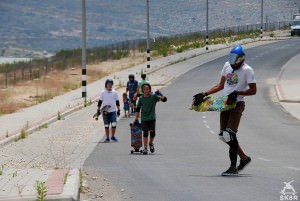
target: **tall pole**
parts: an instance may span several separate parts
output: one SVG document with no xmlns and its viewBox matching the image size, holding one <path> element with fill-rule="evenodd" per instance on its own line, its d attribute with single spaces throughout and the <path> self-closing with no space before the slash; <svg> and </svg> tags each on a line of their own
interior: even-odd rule
<svg viewBox="0 0 300 201">
<path fill-rule="evenodd" d="M 261 0 L 261 32 L 260 37 L 262 40 L 263 36 L 263 0 Z"/>
<path fill-rule="evenodd" d="M 206 0 L 206 49 L 208 52 L 208 0 Z"/>
<path fill-rule="evenodd" d="M 150 68 L 150 59 L 151 61 L 150 54 L 150 38 L 149 40 L 150 36 L 150 30 L 149 26 L 150 28 L 149 21 L 149 0 L 147 0 L 147 51 L 146 49 L 147 53 L 147 68 Z"/>
<path fill-rule="evenodd" d="M 86 13 L 85 0 L 82 0 L 82 97 L 85 98 L 86 96 L 86 86 L 87 82 L 86 69 Z"/>
</svg>

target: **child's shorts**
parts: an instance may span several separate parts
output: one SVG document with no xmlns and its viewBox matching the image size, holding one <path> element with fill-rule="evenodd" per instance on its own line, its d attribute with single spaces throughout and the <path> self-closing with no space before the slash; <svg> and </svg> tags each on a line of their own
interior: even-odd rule
<svg viewBox="0 0 300 201">
<path fill-rule="evenodd" d="M 117 117 L 117 115 L 115 111 L 113 112 L 108 112 L 107 114 L 103 114 L 103 120 L 105 128 L 108 128 L 110 125 L 111 123 L 112 127 L 116 127 Z"/>
</svg>

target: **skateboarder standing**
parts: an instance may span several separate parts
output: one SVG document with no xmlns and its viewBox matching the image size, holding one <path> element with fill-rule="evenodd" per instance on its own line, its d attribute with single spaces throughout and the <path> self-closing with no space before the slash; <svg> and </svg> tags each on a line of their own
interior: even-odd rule
<svg viewBox="0 0 300 201">
<path fill-rule="evenodd" d="M 132 74 L 131 74 L 128 76 L 129 80 L 127 83 L 126 92 L 129 92 L 129 97 L 131 104 L 132 102 L 131 107 L 132 105 L 131 110 L 131 114 L 134 114 L 135 112 L 136 101 L 136 97 L 135 95 L 137 92 L 138 86 L 138 82 L 139 81 L 135 80 L 135 76 Z"/>
<path fill-rule="evenodd" d="M 237 101 L 237 104 L 235 108 L 231 110 L 220 112 L 220 132 L 219 136 L 229 145 L 229 154 L 231 163 L 230 168 L 226 171 L 221 174 L 224 176 L 237 175 L 243 168 L 251 162 L 251 158 L 245 154 L 238 142 L 236 134 L 238 132 L 238 128 L 242 114 L 244 110 L 245 106 L 245 96 L 255 95 L 257 90 L 256 87 L 256 82 L 253 69 L 245 63 L 245 53 L 242 46 L 238 45 L 233 48 L 230 53 L 228 62 L 226 62 L 221 72 L 221 77 L 220 82 L 206 92 L 200 93 L 194 96 L 196 106 L 202 102 L 204 97 L 208 95 L 213 94 L 221 90 L 223 90 L 224 95 L 228 95 L 228 103 L 235 101 Z M 238 154 L 240 158 L 240 163 L 238 167 L 236 167 L 237 159 Z"/>
<path fill-rule="evenodd" d="M 112 134 L 111 140 L 116 142 L 118 141 L 116 137 L 115 138 L 115 134 L 117 123 L 117 116 L 120 116 L 120 104 L 118 96 L 118 93 L 112 88 L 113 86 L 113 80 L 111 79 L 107 79 L 105 83 L 105 88 L 100 94 L 100 98 L 98 102 L 98 110 L 99 112 L 102 104 L 104 106 L 108 105 L 112 106 L 108 109 L 108 111 L 103 112 L 103 120 L 105 129 L 106 139 L 104 142 L 106 143 L 110 142 L 109 133 L 109 128 L 111 124 L 111 136 Z"/>
<path fill-rule="evenodd" d="M 150 153 L 154 153 L 155 149 L 154 148 L 154 143 L 153 143 L 156 132 L 155 133 L 156 121 L 156 115 L 155 111 L 156 103 L 159 101 L 166 102 L 167 98 L 160 93 L 157 93 L 160 95 L 154 94 L 151 91 L 151 87 L 149 83 L 146 83 L 142 85 L 143 95 L 139 98 L 136 110 L 136 117 L 135 121 L 138 121 L 140 110 L 141 112 L 141 124 L 143 132 L 143 138 L 144 148 L 143 153 L 144 155 L 148 154 L 148 136 L 150 132 L 150 139 L 149 143 Z"/>
</svg>

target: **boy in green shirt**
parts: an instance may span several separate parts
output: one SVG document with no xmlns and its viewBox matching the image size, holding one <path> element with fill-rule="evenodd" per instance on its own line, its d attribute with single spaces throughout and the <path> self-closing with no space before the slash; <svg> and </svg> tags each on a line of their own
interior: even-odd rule
<svg viewBox="0 0 300 201">
<path fill-rule="evenodd" d="M 141 76 L 142 80 L 138 83 L 137 93 L 137 97 L 141 97 L 139 96 L 143 95 L 143 93 L 142 86 L 147 83 L 150 84 L 146 79 L 146 74 L 141 74 Z"/>
<path fill-rule="evenodd" d="M 164 96 L 158 91 L 154 94 L 151 93 L 151 87 L 149 83 L 144 83 L 142 87 L 143 94 L 139 99 L 136 110 L 136 120 L 134 120 L 138 122 L 140 110 L 141 112 L 141 124 L 143 132 L 143 136 L 144 148 L 143 153 L 144 155 L 148 154 L 148 148 L 147 150 L 148 142 L 148 137 L 150 131 L 150 139 L 149 144 L 150 152 L 153 153 L 155 151 L 153 142 L 154 140 L 155 135 L 156 115 L 155 111 L 156 103 L 160 101 L 165 102 L 167 101 L 167 98 Z"/>
</svg>

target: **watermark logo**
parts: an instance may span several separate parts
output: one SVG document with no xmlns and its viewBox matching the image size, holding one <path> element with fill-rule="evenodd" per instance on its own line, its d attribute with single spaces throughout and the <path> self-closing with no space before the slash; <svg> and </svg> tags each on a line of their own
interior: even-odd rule
<svg viewBox="0 0 300 201">
<path fill-rule="evenodd" d="M 283 188 L 280 192 L 281 196 L 280 194 L 280 200 L 283 201 L 293 201 L 298 200 L 297 193 L 291 183 L 295 181 L 293 180 L 289 182 L 283 182 L 285 186 Z"/>
</svg>

